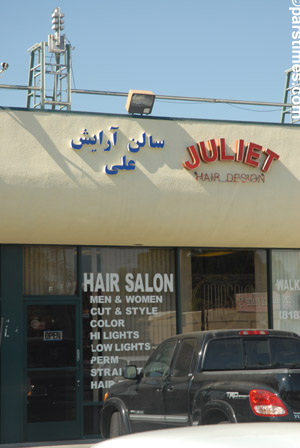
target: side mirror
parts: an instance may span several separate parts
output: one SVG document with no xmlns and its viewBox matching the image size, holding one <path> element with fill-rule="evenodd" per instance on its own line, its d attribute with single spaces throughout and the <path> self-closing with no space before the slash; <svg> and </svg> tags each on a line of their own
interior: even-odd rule
<svg viewBox="0 0 300 448">
<path fill-rule="evenodd" d="M 138 378 L 138 374 L 137 367 L 134 365 L 129 365 L 125 367 L 124 366 L 123 373 L 124 378 L 129 379 L 136 379 Z"/>
</svg>

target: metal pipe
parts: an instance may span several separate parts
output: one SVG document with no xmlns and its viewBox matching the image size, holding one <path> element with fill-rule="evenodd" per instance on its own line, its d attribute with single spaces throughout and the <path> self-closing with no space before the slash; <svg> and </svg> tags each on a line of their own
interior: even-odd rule
<svg viewBox="0 0 300 448">
<path fill-rule="evenodd" d="M 180 96 L 160 95 L 155 95 L 156 99 L 168 100 L 177 101 L 185 101 L 200 102 L 226 104 L 240 104 L 260 106 L 277 107 L 292 107 L 292 103 L 267 102 L 244 100 L 239 100 L 219 99 L 213 98 L 191 97 Z M 129 92 L 119 92 L 101 91 L 95 90 L 75 89 L 71 89 L 71 93 L 78 94 L 96 95 L 107 96 L 112 96 L 127 97 Z M 40 90 L 40 88 L 36 86 L 7 85 L 0 85 L 0 89 L 30 90 Z"/>
<path fill-rule="evenodd" d="M 222 103 L 242 104 L 253 105 L 269 106 L 284 107 L 291 107 L 291 104 L 287 103 L 265 102 L 251 101 L 245 100 L 239 100 L 217 99 L 212 98 L 190 97 L 177 96 L 161 95 L 155 95 L 155 98 L 158 99 L 178 101 L 190 101 L 199 102 Z M 72 89 L 72 93 L 87 94 L 109 95 L 112 96 L 120 96 L 127 97 L 129 93 L 121 92 L 111 92 L 91 90 Z"/>
<path fill-rule="evenodd" d="M 0 85 L 0 88 L 6 89 L 19 90 L 40 90 L 40 87 L 34 86 L 30 86 L 12 85 Z"/>
</svg>

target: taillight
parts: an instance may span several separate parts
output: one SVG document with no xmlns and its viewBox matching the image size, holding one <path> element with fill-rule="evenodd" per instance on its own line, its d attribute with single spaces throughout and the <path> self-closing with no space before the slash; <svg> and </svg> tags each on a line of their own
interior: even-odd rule
<svg viewBox="0 0 300 448">
<path fill-rule="evenodd" d="M 242 330 L 238 333 L 241 335 L 268 335 L 268 331 L 264 330 Z"/>
<path fill-rule="evenodd" d="M 273 393 L 268 391 L 258 389 L 254 389 L 249 392 L 250 403 L 252 410 L 256 415 L 261 416 L 287 416 L 288 412 L 285 406 L 279 397 Z"/>
</svg>

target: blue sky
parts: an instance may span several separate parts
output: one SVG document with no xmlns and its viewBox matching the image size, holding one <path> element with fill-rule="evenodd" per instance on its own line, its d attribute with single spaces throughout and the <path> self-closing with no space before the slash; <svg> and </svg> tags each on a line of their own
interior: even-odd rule
<svg viewBox="0 0 300 448">
<path fill-rule="evenodd" d="M 151 90 L 158 95 L 182 96 L 257 101 L 282 102 L 285 80 L 285 70 L 291 67 L 291 12 L 292 0 L 55 0 L 11 0 L 7 3 L 3 0 L 1 7 L 0 41 L 1 45 L 0 61 L 9 62 L 9 68 L 0 79 L 0 84 L 28 85 L 29 54 L 27 50 L 36 43 L 48 40 L 48 34 L 52 34 L 51 13 L 57 5 L 65 15 L 65 36 L 75 48 L 72 52 L 72 88 L 104 91 L 127 92 L 131 89 Z M 160 116 L 269 122 L 280 122 L 281 110 L 277 107 L 266 108 L 243 105 L 239 106 L 157 100 L 151 115 Z M 72 94 L 72 110 L 114 113 L 125 113 L 126 98 Z M 26 92 L 0 89 L 0 106 L 26 107 Z"/>
</svg>

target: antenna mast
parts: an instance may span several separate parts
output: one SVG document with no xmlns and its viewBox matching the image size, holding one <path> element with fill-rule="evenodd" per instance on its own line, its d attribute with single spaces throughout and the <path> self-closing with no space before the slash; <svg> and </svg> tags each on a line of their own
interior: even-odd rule
<svg viewBox="0 0 300 448">
<path fill-rule="evenodd" d="M 29 76 L 27 98 L 27 108 L 38 108 L 43 109 L 50 108 L 53 110 L 57 108 L 71 110 L 71 45 L 66 43 L 66 36 L 60 32 L 64 29 L 64 15 L 57 6 L 52 13 L 52 27 L 54 34 L 48 36 L 48 43 L 44 42 L 36 44 L 27 51 L 30 52 L 30 59 Z M 49 84 L 49 91 L 47 88 Z"/>
</svg>

